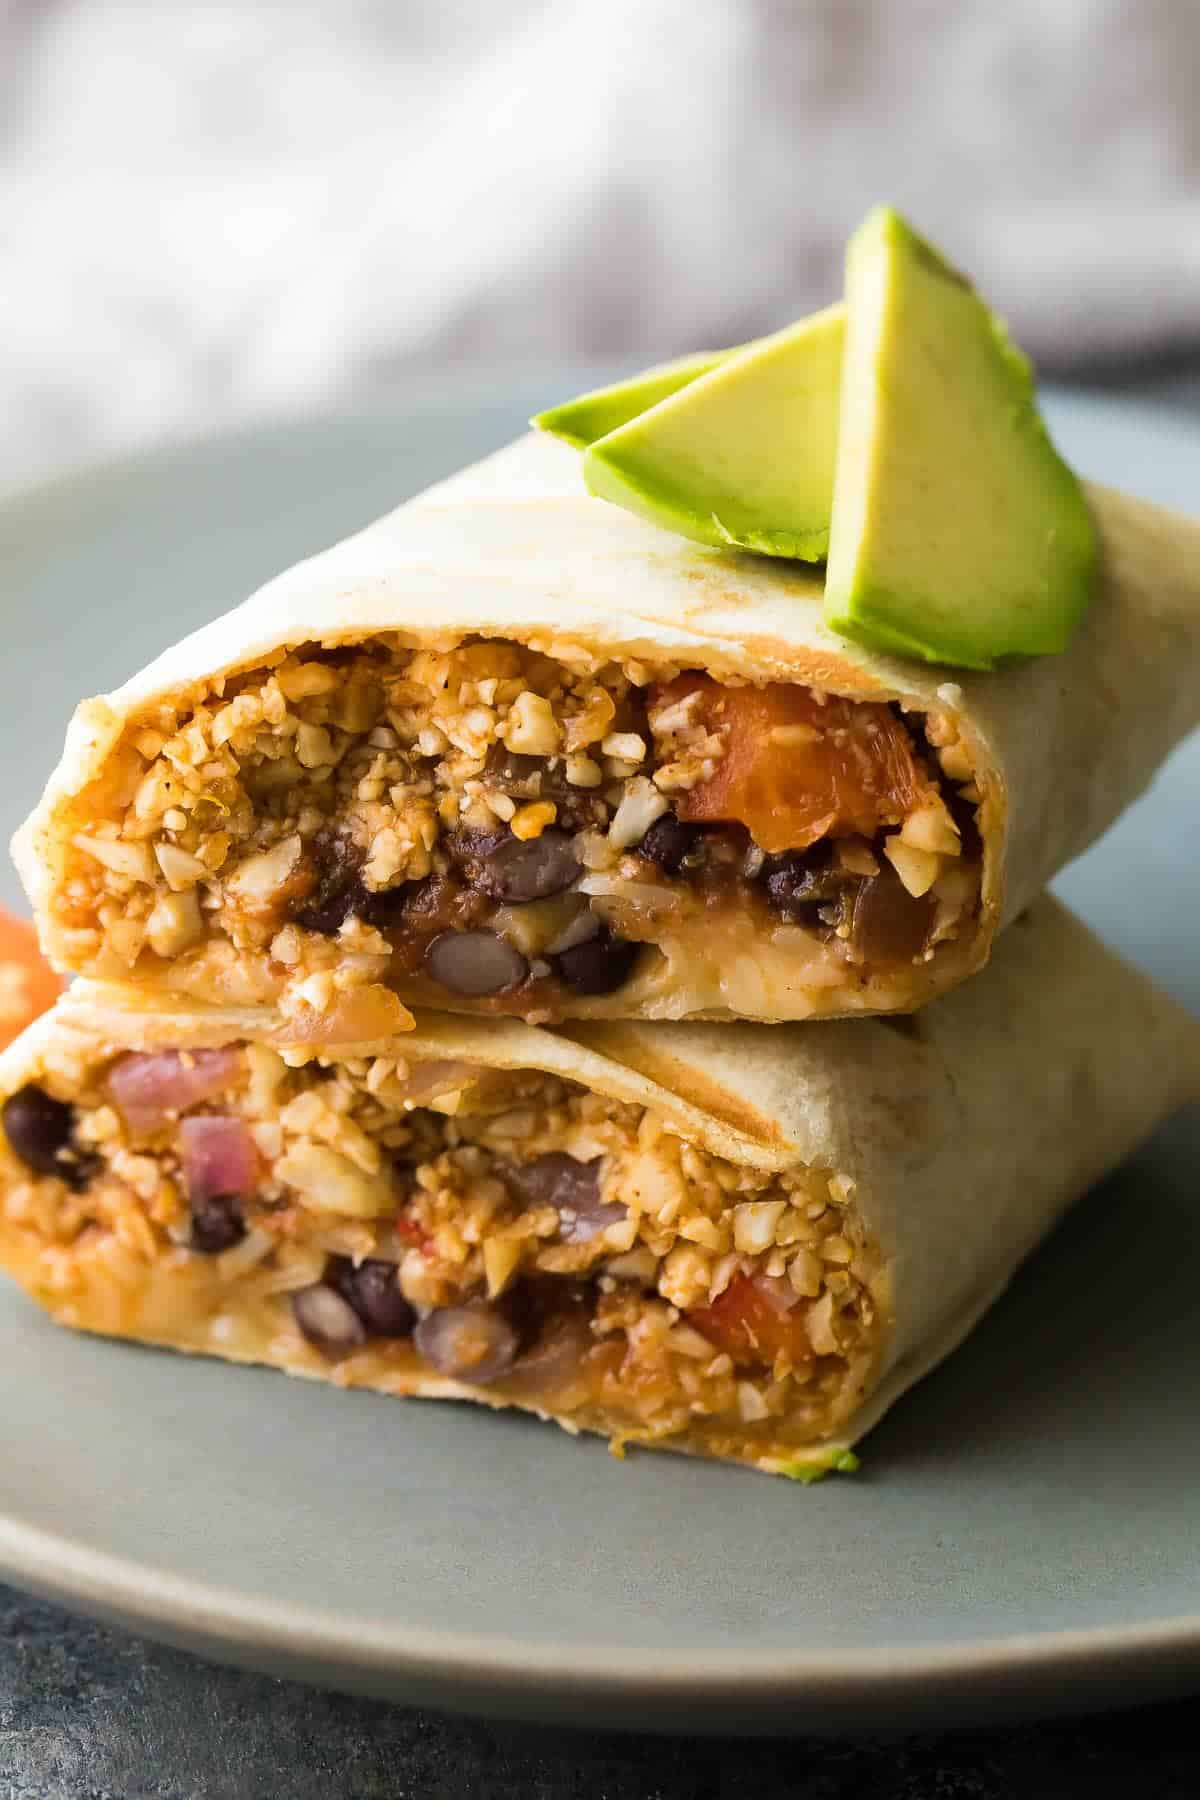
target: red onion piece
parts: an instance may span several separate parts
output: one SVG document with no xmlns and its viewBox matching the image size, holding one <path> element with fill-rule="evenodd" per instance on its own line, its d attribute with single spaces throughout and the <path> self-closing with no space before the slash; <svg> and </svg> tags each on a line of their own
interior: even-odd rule
<svg viewBox="0 0 1200 1800">
<path fill-rule="evenodd" d="M 245 1123 L 237 1118 L 213 1114 L 185 1118 L 180 1125 L 181 1156 L 189 1199 L 194 1208 L 217 1195 L 245 1197 L 253 1192 L 259 1177 L 259 1160 L 256 1146 Z"/>
<path fill-rule="evenodd" d="M 573 1210 L 564 1207 L 560 1213 L 560 1235 L 563 1242 L 575 1245 L 590 1243 L 612 1225 L 622 1222 L 626 1216 L 626 1209 L 621 1205 L 612 1203 L 602 1204 L 597 1200 Z"/>
<path fill-rule="evenodd" d="M 233 1047 L 185 1052 L 130 1053 L 118 1059 L 108 1076 L 109 1092 L 133 1131 L 151 1131 L 175 1114 L 207 1099 L 233 1085 L 242 1070 L 241 1053 Z"/>
<path fill-rule="evenodd" d="M 625 1217 L 625 1208 L 619 1204 L 601 1202 L 602 1157 L 583 1162 L 563 1152 L 547 1152 L 524 1163 L 503 1165 L 499 1172 L 512 1192 L 526 1205 L 552 1204 L 560 1213 L 560 1234 L 564 1242 L 584 1245 Z"/>
<path fill-rule="evenodd" d="M 476 1070 L 465 1062 L 450 1060 L 433 1060 L 426 1062 L 413 1062 L 409 1067 L 409 1073 L 403 1085 L 403 1101 L 416 1107 L 425 1106 L 429 1101 L 453 1090 L 467 1086 L 476 1078 Z"/>
</svg>

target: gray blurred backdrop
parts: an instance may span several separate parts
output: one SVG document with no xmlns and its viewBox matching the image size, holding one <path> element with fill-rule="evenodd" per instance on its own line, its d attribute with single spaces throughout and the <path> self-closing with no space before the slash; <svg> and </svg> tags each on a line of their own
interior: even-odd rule
<svg viewBox="0 0 1200 1800">
<path fill-rule="evenodd" d="M 1048 372 L 1197 366 L 1200 330 L 1200 3 L 1189 0 L 0 0 L 0 234 L 0 481 L 24 478 L 69 459 L 226 422 L 385 395 L 447 363 L 560 364 L 569 358 L 662 353 L 736 341 L 827 301 L 838 289 L 843 237 L 873 199 L 891 198 L 968 267 Z"/>
</svg>

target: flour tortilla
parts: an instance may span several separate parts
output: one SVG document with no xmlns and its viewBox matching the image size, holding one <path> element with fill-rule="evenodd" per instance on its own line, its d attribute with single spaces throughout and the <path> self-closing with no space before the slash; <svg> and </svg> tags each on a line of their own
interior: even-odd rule
<svg viewBox="0 0 1200 1800">
<path fill-rule="evenodd" d="M 603 1022 L 554 1033 L 514 1022 L 423 1014 L 415 1031 L 389 1043 L 343 1047 L 339 1054 L 380 1054 L 556 1072 L 601 1095 L 654 1108 L 677 1133 L 734 1162 L 771 1172 L 801 1163 L 836 1172 L 856 1183 L 855 1205 L 885 1258 L 889 1329 L 875 1374 L 838 1426 L 837 1445 L 853 1443 L 912 1384 L 954 1348 L 1005 1286 L 1018 1265 L 1068 1206 L 1134 1148 L 1175 1106 L 1200 1096 L 1200 1025 L 1102 945 L 1055 901 L 1044 897 L 1005 934 L 987 972 L 901 1026 L 882 1021 L 776 1026 Z M 294 1031 L 267 1012 L 183 1008 L 170 1015 L 130 1005 L 130 991 L 81 984 L 0 1059 L 0 1093 L 36 1078 L 44 1056 L 72 1044 L 88 1055 L 124 1049 L 217 1045 L 244 1038 L 294 1045 Z M 0 1262 L 52 1312 L 78 1326 L 220 1353 L 220 1345 L 174 1327 L 168 1274 L 146 1269 L 146 1299 L 132 1325 L 113 1311 L 109 1294 L 62 1290 L 18 1231 L 0 1223 Z M 501 1404 L 494 1393 L 419 1373 L 388 1389 Z M 0 1144 L 3 1183 L 24 1176 Z M 289 1366 L 278 1341 L 261 1359 Z M 832 1447 L 826 1441 L 806 1453 L 818 1465 Z M 780 1461 L 748 1456 L 758 1467 L 778 1467 Z"/>
<path fill-rule="evenodd" d="M 82 703 L 70 725 L 63 757 L 38 807 L 17 836 L 13 850 L 48 954 L 59 967 L 75 968 L 68 939 L 50 909 L 72 834 L 96 823 L 89 793 L 128 724 L 163 698 L 186 705 L 222 677 L 262 665 L 307 641 L 332 646 L 391 630 L 415 644 L 442 644 L 463 633 L 503 636 L 594 662 L 636 657 L 758 681 L 788 681 L 943 715 L 958 726 L 979 786 L 984 859 L 981 916 L 952 945 L 897 976 L 900 1010 L 910 1010 L 984 965 L 998 931 L 1144 790 L 1170 749 L 1200 721 L 1200 522 L 1102 488 L 1087 489 L 1103 547 L 1097 596 L 1068 651 L 995 674 L 974 675 L 883 657 L 836 637 L 821 624 L 821 575 L 801 566 L 707 550 L 585 494 L 575 452 L 552 440 L 531 435 L 418 497 L 347 540 L 280 575 L 236 609 L 176 645 L 114 694 Z M 677 957 L 652 981 L 578 1006 L 580 1015 L 671 1018 L 726 1013 L 783 1018 L 864 1009 L 853 984 L 788 997 L 787 992 L 714 1006 L 713 975 Z"/>
</svg>

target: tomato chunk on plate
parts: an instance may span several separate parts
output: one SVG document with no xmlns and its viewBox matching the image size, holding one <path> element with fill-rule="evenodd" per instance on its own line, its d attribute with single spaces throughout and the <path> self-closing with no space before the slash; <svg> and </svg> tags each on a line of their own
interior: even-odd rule
<svg viewBox="0 0 1200 1800">
<path fill-rule="evenodd" d="M 41 955 L 33 924 L 0 908 L 0 1048 L 6 1047 L 29 1024 L 51 1006 L 65 985 Z"/>
</svg>

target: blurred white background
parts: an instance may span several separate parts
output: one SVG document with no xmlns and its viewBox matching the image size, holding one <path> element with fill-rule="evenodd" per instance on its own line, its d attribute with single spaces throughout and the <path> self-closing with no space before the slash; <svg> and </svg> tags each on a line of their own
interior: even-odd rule
<svg viewBox="0 0 1200 1800">
<path fill-rule="evenodd" d="M 972 272 L 1045 369 L 1061 371 L 1200 354 L 1200 5 L 1191 0 L 188 0 L 0 0 L 0 231 L 0 481 L 27 477 L 66 460 L 229 421 L 395 393 L 448 362 L 560 363 L 574 356 L 663 353 L 736 341 L 827 301 L 838 289 L 844 235 L 875 198 L 895 201 Z"/>
</svg>

